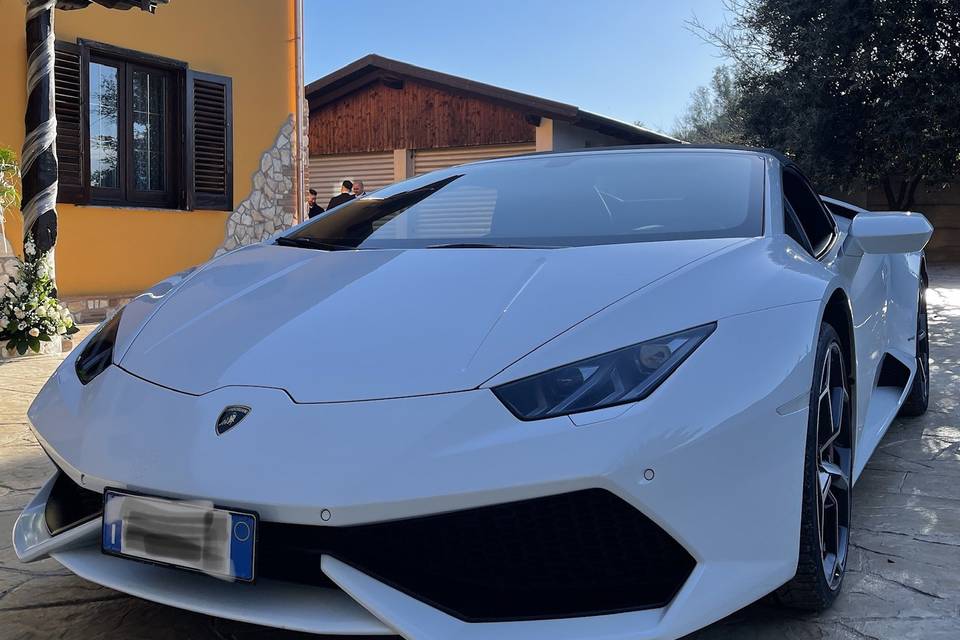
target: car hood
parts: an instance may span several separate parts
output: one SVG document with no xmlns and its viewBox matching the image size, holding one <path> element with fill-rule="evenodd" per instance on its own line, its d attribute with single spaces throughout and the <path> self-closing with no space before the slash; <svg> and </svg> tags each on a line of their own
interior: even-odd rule
<svg viewBox="0 0 960 640">
<path fill-rule="evenodd" d="M 261 244 L 224 255 L 192 274 L 155 306 L 122 354 L 116 354 L 120 367 L 144 379 L 185 393 L 202 394 L 224 386 L 241 385 L 283 388 L 296 402 L 336 402 L 402 397 L 472 389 L 554 337 L 608 305 L 687 264 L 735 243 L 737 239 L 712 239 L 551 249 L 434 249 L 345 251 L 329 252 Z"/>
</svg>

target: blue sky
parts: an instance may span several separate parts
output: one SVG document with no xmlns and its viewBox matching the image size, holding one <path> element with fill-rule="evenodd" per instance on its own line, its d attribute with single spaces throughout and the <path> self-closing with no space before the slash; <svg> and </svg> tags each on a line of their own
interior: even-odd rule
<svg viewBox="0 0 960 640">
<path fill-rule="evenodd" d="M 669 131 L 695 88 L 709 81 L 713 68 L 721 63 L 714 49 L 686 30 L 683 23 L 695 13 L 708 26 L 723 22 L 721 0 L 414 0 L 406 2 L 385 0 L 351 0 L 347 2 L 305 0 L 305 78 L 308 83 L 371 52 L 432 69 L 575 105 L 584 109 L 628 121 L 640 120 L 648 127 Z"/>
</svg>

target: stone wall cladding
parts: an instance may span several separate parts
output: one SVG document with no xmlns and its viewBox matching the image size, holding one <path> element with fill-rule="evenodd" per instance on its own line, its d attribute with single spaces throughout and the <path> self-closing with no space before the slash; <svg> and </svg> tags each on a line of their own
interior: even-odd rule
<svg viewBox="0 0 960 640">
<path fill-rule="evenodd" d="M 61 303 L 67 307 L 78 324 L 83 323 L 100 322 L 113 315 L 120 309 L 132 300 L 133 296 L 121 296 L 70 296 L 61 298 Z"/>
<path fill-rule="evenodd" d="M 216 256 L 241 246 L 258 242 L 295 223 L 296 205 L 294 201 L 295 185 L 295 169 L 293 159 L 294 139 L 294 123 L 292 113 L 280 130 L 272 147 L 262 154 L 259 169 L 252 175 L 252 191 L 228 217 L 224 242 L 216 251 Z"/>
</svg>

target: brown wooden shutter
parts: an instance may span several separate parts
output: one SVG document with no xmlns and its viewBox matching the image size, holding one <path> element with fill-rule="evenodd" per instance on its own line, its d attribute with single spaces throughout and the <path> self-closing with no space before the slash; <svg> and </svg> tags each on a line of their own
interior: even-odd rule
<svg viewBox="0 0 960 640">
<path fill-rule="evenodd" d="M 189 209 L 233 210 L 233 137 L 232 78 L 190 70 L 187 79 L 187 149 L 188 184 L 193 186 L 189 196 Z"/>
<path fill-rule="evenodd" d="M 56 146 L 59 170 L 58 201 L 68 203 L 85 203 L 88 199 L 85 175 L 87 159 L 87 151 L 85 143 L 85 119 L 84 98 L 86 93 L 84 79 L 84 67 L 80 47 L 75 44 L 58 41 L 55 45 L 55 66 L 54 73 L 55 95 L 55 112 L 57 120 Z"/>
</svg>

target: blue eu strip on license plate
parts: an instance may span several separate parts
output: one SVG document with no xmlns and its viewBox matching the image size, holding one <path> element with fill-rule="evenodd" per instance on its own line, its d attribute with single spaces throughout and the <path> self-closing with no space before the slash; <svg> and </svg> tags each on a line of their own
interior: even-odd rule
<svg viewBox="0 0 960 640">
<path fill-rule="evenodd" d="M 254 514 L 219 508 L 198 502 L 173 500 L 125 493 L 107 489 L 104 494 L 102 549 L 105 553 L 198 571 L 222 578 L 240 581 L 252 581 L 254 577 L 255 544 L 257 520 Z"/>
</svg>

